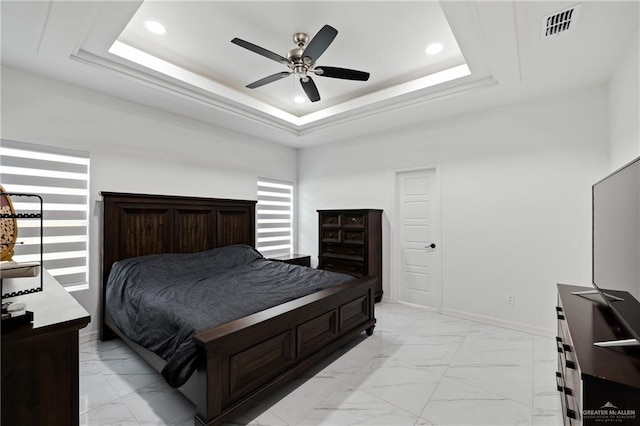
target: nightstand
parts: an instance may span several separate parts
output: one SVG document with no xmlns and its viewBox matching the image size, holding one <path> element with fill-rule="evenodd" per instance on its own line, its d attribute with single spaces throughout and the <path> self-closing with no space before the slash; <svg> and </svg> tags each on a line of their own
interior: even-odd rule
<svg viewBox="0 0 640 426">
<path fill-rule="evenodd" d="M 310 267 L 310 255 L 296 254 L 280 256 L 269 258 L 269 260 L 273 260 L 280 261 L 285 263 L 303 266 Z"/>
</svg>

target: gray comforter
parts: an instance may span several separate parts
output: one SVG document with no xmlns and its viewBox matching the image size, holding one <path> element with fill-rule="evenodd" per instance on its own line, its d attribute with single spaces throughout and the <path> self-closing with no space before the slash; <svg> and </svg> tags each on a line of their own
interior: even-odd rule
<svg viewBox="0 0 640 426">
<path fill-rule="evenodd" d="M 111 269 L 106 292 L 106 307 L 118 328 L 136 343 L 152 351 L 168 362 L 161 373 L 171 386 L 178 387 L 185 383 L 195 369 L 196 345 L 191 337 L 197 333 L 315 292 L 351 280 L 351 276 L 268 260 L 248 245 L 235 245 L 192 254 L 162 254 L 127 259 L 115 263 Z"/>
</svg>

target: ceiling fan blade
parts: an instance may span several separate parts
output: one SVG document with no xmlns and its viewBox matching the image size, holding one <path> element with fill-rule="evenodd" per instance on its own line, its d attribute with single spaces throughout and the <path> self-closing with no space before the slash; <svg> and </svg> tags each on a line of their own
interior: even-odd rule
<svg viewBox="0 0 640 426">
<path fill-rule="evenodd" d="M 256 81 L 246 86 L 248 88 L 253 89 L 276 81 L 291 75 L 291 72 L 279 72 Z"/>
<path fill-rule="evenodd" d="M 369 79 L 370 73 L 356 70 L 337 67 L 319 66 L 314 69 L 314 71 L 322 70 L 322 73 L 316 73 L 316 75 L 326 77 L 342 79 L 362 81 L 366 81 Z"/>
<path fill-rule="evenodd" d="M 324 25 L 320 30 L 309 42 L 305 48 L 303 56 L 310 58 L 312 64 L 324 53 L 324 52 L 334 40 L 338 33 L 336 29 L 328 25 Z"/>
<path fill-rule="evenodd" d="M 286 64 L 290 63 L 288 59 L 268 50 L 254 44 L 238 38 L 234 38 L 231 42 L 237 45 L 247 49 L 253 52 L 275 61 L 281 63 Z"/>
<path fill-rule="evenodd" d="M 300 81 L 303 89 L 311 102 L 316 102 L 320 100 L 320 96 L 317 88 L 315 84 L 311 78 L 307 76 L 307 81 L 305 82 L 301 77 Z"/>
</svg>

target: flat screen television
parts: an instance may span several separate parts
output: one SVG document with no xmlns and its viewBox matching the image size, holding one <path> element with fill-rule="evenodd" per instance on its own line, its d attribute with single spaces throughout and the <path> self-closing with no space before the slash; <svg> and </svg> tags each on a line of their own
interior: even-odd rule
<svg viewBox="0 0 640 426">
<path fill-rule="evenodd" d="M 640 345 L 640 157 L 593 185 L 592 189 L 593 227 L 592 250 L 592 274 L 594 287 L 600 293 L 615 315 L 633 338 L 620 341 L 598 343 L 602 346 L 615 346 Z"/>
</svg>

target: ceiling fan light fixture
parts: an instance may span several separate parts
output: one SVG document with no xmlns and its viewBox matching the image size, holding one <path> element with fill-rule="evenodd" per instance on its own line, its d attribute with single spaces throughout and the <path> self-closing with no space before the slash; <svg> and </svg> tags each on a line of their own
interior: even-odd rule
<svg viewBox="0 0 640 426">
<path fill-rule="evenodd" d="M 306 100 L 307 99 L 303 96 L 295 96 L 293 100 L 295 105 L 304 103 Z"/>
<path fill-rule="evenodd" d="M 324 25 L 321 29 L 313 38 L 309 39 L 307 33 L 294 33 L 293 41 L 299 46 L 289 51 L 287 58 L 247 41 L 237 38 L 231 39 L 232 43 L 287 66 L 289 71 L 277 73 L 263 78 L 247 85 L 248 89 L 254 89 L 279 80 L 293 74 L 299 81 L 310 102 L 317 102 L 321 100 L 317 87 L 308 73 L 312 73 L 319 76 L 348 80 L 365 81 L 369 80 L 369 73 L 345 68 L 323 66 L 316 67 L 316 60 L 320 57 L 333 41 L 337 35 L 338 31 L 329 25 Z"/>
<path fill-rule="evenodd" d="M 166 28 L 160 22 L 150 20 L 145 22 L 145 28 L 152 33 L 159 35 L 165 34 L 166 32 Z"/>
<path fill-rule="evenodd" d="M 308 68 L 305 66 L 301 64 L 294 64 L 291 68 L 297 78 L 304 79 L 308 78 L 307 77 Z"/>
<path fill-rule="evenodd" d="M 435 55 L 441 52 L 442 52 L 444 46 L 440 43 L 432 43 L 425 49 L 425 53 L 429 55 Z"/>
</svg>

